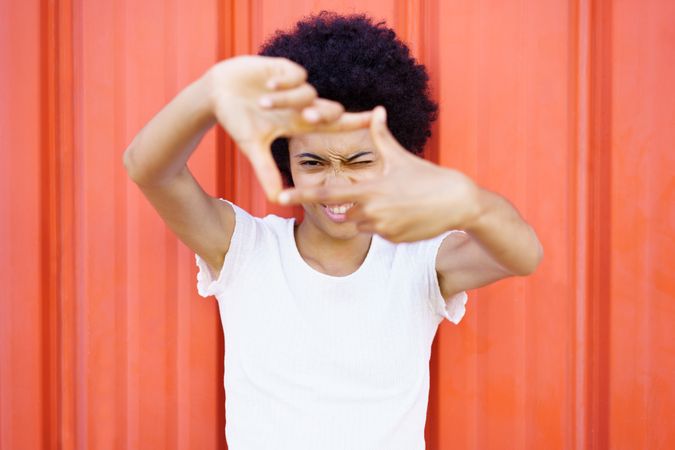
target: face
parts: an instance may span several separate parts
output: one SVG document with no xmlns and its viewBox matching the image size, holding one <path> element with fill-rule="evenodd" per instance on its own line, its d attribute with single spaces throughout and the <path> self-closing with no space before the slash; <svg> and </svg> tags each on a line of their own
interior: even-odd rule
<svg viewBox="0 0 675 450">
<path fill-rule="evenodd" d="M 382 169 L 382 162 L 379 153 L 372 140 L 368 129 L 330 133 L 315 133 L 289 138 L 290 169 L 295 187 L 299 188 L 306 187 L 335 186 L 352 184 L 378 176 Z M 344 204 L 303 204 L 306 226 L 311 226 L 333 238 L 340 239 L 349 239 L 359 234 L 355 223 L 346 221 L 346 212 L 354 203 Z"/>
</svg>

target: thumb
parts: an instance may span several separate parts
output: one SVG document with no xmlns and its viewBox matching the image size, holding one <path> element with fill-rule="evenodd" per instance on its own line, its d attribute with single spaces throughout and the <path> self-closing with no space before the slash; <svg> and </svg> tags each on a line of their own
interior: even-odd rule
<svg viewBox="0 0 675 450">
<path fill-rule="evenodd" d="M 385 162 L 385 166 L 406 150 L 402 147 L 391 133 L 387 126 L 387 117 L 386 110 L 383 106 L 378 106 L 374 109 L 370 127 L 370 131 L 373 141 L 380 152 Z"/>
<path fill-rule="evenodd" d="M 282 180 L 277 166 L 273 158 L 270 148 L 261 144 L 255 144 L 245 152 L 254 169 L 257 178 L 266 194 L 267 200 L 276 202 L 278 194 L 282 189 Z"/>
</svg>

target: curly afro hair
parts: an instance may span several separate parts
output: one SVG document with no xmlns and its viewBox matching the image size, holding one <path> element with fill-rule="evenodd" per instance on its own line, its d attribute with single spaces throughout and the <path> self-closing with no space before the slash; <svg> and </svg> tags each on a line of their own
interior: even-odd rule
<svg viewBox="0 0 675 450">
<path fill-rule="evenodd" d="M 411 56 L 409 49 L 384 22 L 374 23 L 368 16 L 361 14 L 344 16 L 324 11 L 316 15 L 301 19 L 290 32 L 279 31 L 261 47 L 259 55 L 284 57 L 303 66 L 308 74 L 308 81 L 317 91 L 320 97 L 340 102 L 348 112 L 367 111 L 381 104 L 387 111 L 387 124 L 392 133 L 403 147 L 416 154 L 422 153 L 425 144 L 431 133 L 430 128 L 437 115 L 437 104 L 430 99 L 426 69 Z M 273 156 L 285 181 L 289 186 L 293 185 L 289 164 L 288 138 L 279 138 L 272 143 Z"/>
</svg>

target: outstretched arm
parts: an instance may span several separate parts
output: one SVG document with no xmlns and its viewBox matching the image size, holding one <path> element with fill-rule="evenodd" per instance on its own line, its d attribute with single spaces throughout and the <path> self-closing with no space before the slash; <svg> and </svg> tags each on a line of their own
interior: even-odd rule
<svg viewBox="0 0 675 450">
<path fill-rule="evenodd" d="M 369 113 L 343 114 L 344 110 L 340 104 L 317 97 L 316 91 L 306 81 L 306 70 L 287 59 L 252 56 L 242 56 L 222 61 L 210 68 L 205 74 L 185 88 L 163 108 L 143 127 L 124 152 L 123 161 L 129 176 L 137 185 L 171 230 L 190 248 L 199 255 L 217 272 L 221 267 L 234 229 L 234 212 L 230 206 L 207 194 L 188 170 L 187 162 L 205 133 L 216 123 L 220 123 L 233 138 L 252 164 L 268 198 L 274 200 L 282 187 L 281 177 L 274 162 L 269 145 L 277 136 L 291 135 L 314 130 L 326 131 L 363 128 L 369 125 Z"/>
<path fill-rule="evenodd" d="M 390 133 L 386 125 L 386 113 L 383 107 L 377 107 L 371 122 L 371 136 L 384 163 L 382 176 L 375 179 L 346 186 L 287 190 L 280 197 L 281 202 L 296 203 L 312 202 L 329 203 L 355 202 L 347 214 L 348 220 L 355 221 L 361 231 L 372 232 L 394 242 L 410 242 L 434 237 L 448 230 L 464 230 L 466 234 L 454 233 L 446 238 L 439 250 L 436 266 L 443 294 L 446 298 L 454 293 L 484 285 L 504 277 L 532 273 L 542 258 L 542 248 L 534 231 L 507 200 L 497 194 L 479 187 L 468 177 L 459 171 L 439 166 L 424 160 L 405 150 Z"/>
<path fill-rule="evenodd" d="M 480 287 L 509 276 L 524 276 L 533 273 L 543 257 L 543 249 L 534 230 L 520 215 L 513 205 L 502 196 L 476 186 L 474 201 L 477 208 L 472 221 L 454 228 L 463 229 L 467 233 L 453 233 L 446 237 L 440 247 L 436 261 L 436 268 L 442 293 L 445 298 L 466 290 Z"/>
</svg>

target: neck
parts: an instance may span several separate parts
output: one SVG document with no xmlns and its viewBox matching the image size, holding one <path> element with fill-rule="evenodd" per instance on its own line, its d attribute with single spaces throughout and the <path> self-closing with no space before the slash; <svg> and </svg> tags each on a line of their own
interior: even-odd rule
<svg viewBox="0 0 675 450">
<path fill-rule="evenodd" d="M 369 250 L 372 234 L 360 233 L 351 238 L 345 239 L 334 238 L 313 227 L 306 220 L 295 227 L 295 235 L 296 245 L 300 254 L 307 263 L 318 271 L 335 276 L 343 276 L 348 275 L 356 271 L 364 261 Z"/>
</svg>

